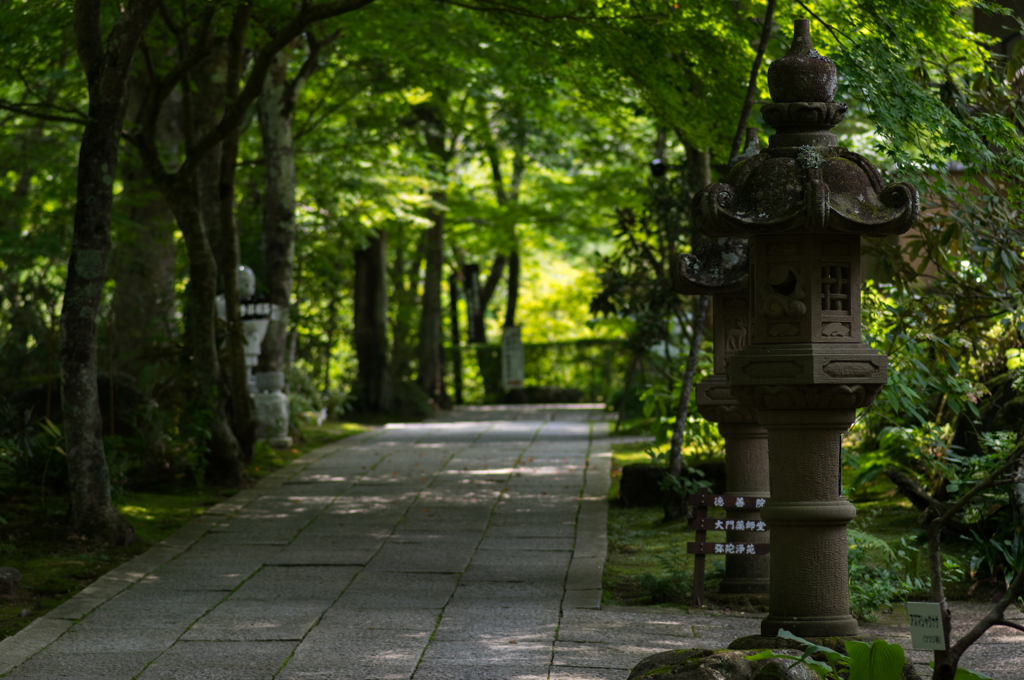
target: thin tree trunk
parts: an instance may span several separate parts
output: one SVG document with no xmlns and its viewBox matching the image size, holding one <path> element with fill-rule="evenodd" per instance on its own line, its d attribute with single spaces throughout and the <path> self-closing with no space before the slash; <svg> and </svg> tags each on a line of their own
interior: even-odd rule
<svg viewBox="0 0 1024 680">
<path fill-rule="evenodd" d="M 238 441 L 241 462 L 249 462 L 253 457 L 256 438 L 256 430 L 244 351 L 245 340 L 240 311 L 240 297 L 237 277 L 240 264 L 240 247 L 235 212 L 235 172 L 239 143 L 240 129 L 236 128 L 226 135 L 222 143 L 217 196 L 218 206 L 219 242 L 218 266 L 222 274 L 227 322 L 226 381 L 230 388 L 232 428 Z M 245 35 L 249 20 L 249 4 L 243 4 L 235 14 L 227 47 L 225 95 L 229 101 L 237 97 L 241 75 Z"/>
<path fill-rule="evenodd" d="M 120 13 L 105 44 L 100 27 L 100 6 L 98 0 L 77 0 L 74 9 L 75 45 L 88 82 L 89 114 L 83 133 L 79 157 L 72 248 L 67 271 L 60 330 L 60 357 L 66 455 L 68 464 L 71 526 L 74 532 L 117 544 L 128 544 L 135 539 L 134 530 L 113 506 L 103 441 L 97 380 L 97 321 L 111 245 L 110 226 L 121 129 L 126 111 L 128 78 L 137 45 L 158 4 L 157 0 L 135 0 Z"/>
<path fill-rule="evenodd" d="M 293 134 L 293 114 L 299 93 L 316 67 L 320 44 L 310 38 L 309 54 L 296 78 L 288 80 L 288 67 L 293 46 L 278 52 L 268 72 L 256 107 L 262 139 L 265 165 L 265 179 L 262 235 L 264 262 L 271 303 L 275 306 L 276 312 L 269 325 L 262 347 L 259 371 L 282 371 L 285 361 L 288 314 L 294 278 L 295 244 L 295 203 L 296 175 Z"/>
<path fill-rule="evenodd" d="M 224 386 L 216 340 L 216 311 L 217 265 L 202 219 L 194 175 L 177 175 L 166 180 L 164 190 L 184 238 L 189 255 L 188 315 L 186 321 L 186 348 L 189 369 L 185 377 L 187 390 L 191 398 L 190 411 L 200 428 L 205 422 L 210 432 L 208 477 L 215 482 L 241 486 L 243 469 L 241 448 L 228 422 L 226 407 L 227 392 Z"/>
<path fill-rule="evenodd" d="M 484 284 L 480 290 L 480 295 L 479 314 L 477 318 L 478 326 L 474 331 L 479 342 L 486 342 L 485 320 L 486 314 L 486 310 L 492 297 L 503 274 L 506 263 L 506 256 L 503 254 L 496 255 L 489 274 Z"/>
<path fill-rule="evenodd" d="M 695 301 L 693 319 L 693 333 L 676 411 L 676 417 L 670 442 L 668 474 L 676 479 L 681 481 L 682 465 L 682 442 L 687 420 L 689 403 L 695 377 L 710 295 L 701 295 Z M 666 494 L 668 499 L 665 505 L 665 521 L 678 519 L 684 504 L 673 494 Z"/>
<path fill-rule="evenodd" d="M 518 250 L 513 250 L 508 256 L 509 270 L 508 295 L 507 300 L 506 313 L 504 327 L 511 327 L 515 325 L 515 313 L 518 300 L 520 272 L 520 262 Z"/>
<path fill-rule="evenodd" d="M 776 0 L 767 0 L 765 16 L 761 35 L 755 59 L 752 65 L 747 91 L 741 111 L 736 133 L 734 137 L 729 156 L 730 161 L 740 153 L 740 148 L 743 141 L 750 112 L 752 108 L 757 88 L 756 83 L 767 45 L 769 41 L 771 32 Z"/>
<path fill-rule="evenodd" d="M 353 322 L 357 369 L 356 393 L 360 409 L 372 412 L 388 412 L 391 407 L 391 369 L 389 364 L 387 331 L 388 309 L 386 266 L 386 234 L 382 232 L 370 240 L 368 247 L 355 252 L 354 317 Z"/>
<path fill-rule="evenodd" d="M 426 262 L 419 334 L 419 352 L 418 375 L 419 384 L 438 407 L 447 409 L 451 406 L 443 381 L 442 334 L 443 315 L 441 297 L 444 256 L 444 234 L 447 197 L 446 184 L 450 153 L 446 146 L 447 129 L 440 103 L 429 103 L 416 107 L 415 112 L 422 126 L 425 146 L 431 157 L 431 170 L 439 186 L 430 193 L 433 205 L 428 216 L 433 225 L 425 234 L 425 258 Z"/>
<path fill-rule="evenodd" d="M 420 385 L 440 408 L 449 408 L 450 404 L 443 384 L 441 348 L 442 338 L 442 320 L 441 287 L 443 261 L 444 213 L 438 210 L 433 215 L 434 226 L 426 232 L 426 265 L 419 339 L 420 348 L 418 369 Z M 444 192 L 435 192 L 434 201 L 443 202 Z"/>
<path fill-rule="evenodd" d="M 128 233 L 120 237 L 113 251 L 111 264 L 112 276 L 116 282 L 113 298 L 113 350 L 121 368 L 136 376 L 151 360 L 147 355 L 157 346 L 167 343 L 174 335 L 176 249 L 174 242 L 174 216 L 135 154 L 130 153 L 121 167 L 123 190 L 118 203 L 127 204 Z M 166 123 L 174 119 L 169 106 L 165 106 L 159 133 L 161 147 L 172 152 L 180 140 L 180 130 Z M 132 77 L 130 84 L 128 119 L 136 119 L 147 93 L 138 77 Z"/>
<path fill-rule="evenodd" d="M 452 340 L 452 357 L 455 403 L 461 405 L 463 401 L 462 389 L 463 385 L 461 347 L 459 325 L 458 303 L 459 293 L 459 277 L 457 273 L 453 273 L 449 278 L 450 308 L 450 324 Z"/>
</svg>

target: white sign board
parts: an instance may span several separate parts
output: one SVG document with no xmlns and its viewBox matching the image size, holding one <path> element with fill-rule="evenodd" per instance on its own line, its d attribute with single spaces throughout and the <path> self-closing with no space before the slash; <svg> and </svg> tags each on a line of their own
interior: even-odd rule
<svg viewBox="0 0 1024 680">
<path fill-rule="evenodd" d="M 909 617 L 913 650 L 946 650 L 945 639 L 942 624 L 940 603 L 931 602 L 908 602 L 906 606 Z"/>
<path fill-rule="evenodd" d="M 523 388 L 525 368 L 524 351 L 519 327 L 504 327 L 502 341 L 502 381 L 505 390 Z"/>
</svg>

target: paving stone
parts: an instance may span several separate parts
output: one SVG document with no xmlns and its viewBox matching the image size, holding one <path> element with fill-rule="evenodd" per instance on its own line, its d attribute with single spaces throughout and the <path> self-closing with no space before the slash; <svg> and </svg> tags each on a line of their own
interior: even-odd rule
<svg viewBox="0 0 1024 680">
<path fill-rule="evenodd" d="M 596 588 L 594 589 L 583 589 L 579 590 L 567 589 L 562 604 L 563 609 L 600 609 L 602 598 L 602 588 Z"/>
<path fill-rule="evenodd" d="M 290 641 L 184 641 L 175 645 L 148 667 L 138 680 L 271 680 L 298 643 Z"/>
<path fill-rule="evenodd" d="M 84 629 L 75 625 L 53 643 L 48 649 L 55 653 L 69 654 L 137 652 L 163 652 L 174 644 L 181 632 L 165 628 L 151 629 L 125 628 L 116 630 L 104 629 Z"/>
<path fill-rule="evenodd" d="M 533 602 L 542 602 L 549 603 L 560 598 L 564 592 L 564 584 L 559 581 L 542 580 L 536 579 L 487 581 L 483 580 L 468 580 L 464 578 L 460 582 L 452 601 L 452 605 L 488 603 L 488 606 L 498 604 L 519 604 Z M 534 551 L 536 552 L 518 553 L 520 559 L 527 559 L 534 554 L 541 555 L 558 554 L 553 551 Z M 488 551 L 487 555 L 494 554 L 502 554 L 498 551 Z M 478 560 L 485 556 L 478 555 L 474 560 Z"/>
<path fill-rule="evenodd" d="M 629 675 L 618 668 L 588 668 L 566 667 L 552 667 L 548 680 L 624 680 Z"/>
<path fill-rule="evenodd" d="M 517 552 L 526 551 L 566 551 L 573 550 L 575 540 L 571 537 L 501 537 L 493 536 L 488 533 L 479 546 L 479 550 L 512 550 Z"/>
<path fill-rule="evenodd" d="M 528 665 L 535 667 L 544 667 L 550 663 L 552 649 L 550 641 L 520 641 L 513 638 L 490 638 L 483 640 L 449 641 L 435 639 L 424 652 L 422 659 L 423 664 L 442 664 L 452 667 L 469 666 L 478 670 L 498 666 Z"/>
<path fill-rule="evenodd" d="M 358 572 L 358 568 L 331 566 L 266 566 L 229 596 L 231 601 L 246 600 L 275 601 L 280 600 L 293 601 L 306 599 L 325 600 L 332 602 L 341 594 Z"/>
<path fill-rule="evenodd" d="M 349 678 L 362 680 L 372 678 L 410 678 L 429 638 L 422 633 L 410 634 L 397 633 L 393 631 L 379 631 L 380 635 L 355 639 L 341 637 L 318 636 L 304 641 L 297 647 L 288 663 L 277 677 L 281 680 L 291 680 L 315 678 Z"/>
<path fill-rule="evenodd" d="M 320 548 L 302 549 L 292 549 L 289 545 L 289 548 L 279 553 L 267 562 L 268 565 L 283 566 L 362 566 L 368 563 L 376 553 L 377 549 L 364 550 L 352 549 L 340 549 L 328 552 Z"/>
<path fill-rule="evenodd" d="M 215 533 L 208 534 L 194 544 L 187 550 L 181 553 L 179 559 L 193 560 L 210 558 L 235 560 L 240 559 L 251 560 L 256 563 L 262 563 L 271 558 L 282 550 L 281 546 L 256 544 L 248 545 L 240 545 L 234 542 L 225 542 L 225 536 Z"/>
<path fill-rule="evenodd" d="M 425 660 L 416 670 L 415 680 L 548 680 L 548 666 L 546 662 L 527 665 L 521 664 L 512 665 L 500 664 L 490 664 L 482 667 L 470 664 L 454 666 L 443 662 Z"/>
<path fill-rule="evenodd" d="M 317 601 L 313 600 L 278 602 L 271 607 L 262 601 L 228 599 L 219 605 L 211 612 L 199 620 L 182 636 L 182 640 L 301 640 L 330 605 L 330 600 Z"/>
<path fill-rule="evenodd" d="M 494 550 L 478 552 L 463 577 L 464 581 L 498 581 L 535 583 L 541 581 L 564 583 L 566 572 L 571 558 L 572 552 L 536 551 L 528 553 Z"/>
<path fill-rule="evenodd" d="M 71 620 L 43 617 L 34 621 L 16 635 L 0 640 L 0 675 L 9 671 L 27 660 L 50 644 L 65 632 L 71 625 Z"/>
<path fill-rule="evenodd" d="M 341 606 L 351 609 L 440 609 L 446 605 L 456 587 L 458 576 L 454 574 L 425 574 L 364 571 L 360 573 L 338 601 Z"/>
<path fill-rule="evenodd" d="M 407 630 L 417 632 L 434 630 L 443 609 L 353 609 L 340 604 L 336 604 L 324 613 L 318 628 L 342 631 L 383 630 L 388 631 Z"/>
<path fill-rule="evenodd" d="M 645 657 L 665 650 L 659 646 L 647 644 L 614 644 L 594 642 L 583 643 L 559 641 L 554 645 L 553 665 L 558 666 L 609 668 L 618 668 L 626 671 L 623 676 Z"/>
<path fill-rule="evenodd" d="M 159 652 L 72 653 L 67 654 L 43 650 L 17 667 L 14 671 L 5 676 L 5 680 L 130 680 L 140 673 L 148 663 L 158 656 Z"/>
</svg>

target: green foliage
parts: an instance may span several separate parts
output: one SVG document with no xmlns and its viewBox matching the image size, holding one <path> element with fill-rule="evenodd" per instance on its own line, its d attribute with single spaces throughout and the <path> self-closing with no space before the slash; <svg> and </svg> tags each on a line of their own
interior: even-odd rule
<svg viewBox="0 0 1024 680">
<path fill-rule="evenodd" d="M 969 536 L 961 537 L 969 540 L 972 547 L 972 556 L 970 562 L 970 576 L 978 580 L 984 574 L 991 578 L 1002 578 L 1007 585 L 1024 567 L 1024 540 L 1021 528 L 1017 528 L 999 536 L 983 537 L 972 529 Z M 1011 538 L 1001 538 L 1008 534 Z"/>
<path fill-rule="evenodd" d="M 899 680 L 902 676 L 905 659 L 904 650 L 898 645 L 878 639 L 869 643 L 853 640 L 845 641 L 846 655 L 824 646 L 806 640 L 787 631 L 779 629 L 778 637 L 794 641 L 802 650 L 802 655 L 798 657 L 773 650 L 765 650 L 744 658 L 751 661 L 766 659 L 784 659 L 794 661 L 794 666 L 800 662 L 813 670 L 820 678 L 858 680 Z M 825 662 L 811 657 L 816 655 L 825 657 Z"/>
<path fill-rule="evenodd" d="M 669 551 L 659 553 L 655 556 L 661 567 L 661 574 L 656 574 L 647 572 L 640 574 L 637 578 L 640 585 L 649 592 L 651 604 L 668 603 L 686 603 L 692 590 L 693 573 L 689 566 L 689 561 L 684 557 L 685 552 L 677 547 Z"/>
<path fill-rule="evenodd" d="M 612 403 L 616 390 L 620 386 L 627 359 L 624 341 L 615 339 L 583 339 L 564 342 L 524 343 L 525 387 L 547 387 L 580 390 L 582 401 Z M 475 345 L 461 348 L 464 377 L 464 390 L 468 397 L 478 402 L 492 403 L 500 399 L 504 393 L 501 382 L 500 345 Z"/>
</svg>

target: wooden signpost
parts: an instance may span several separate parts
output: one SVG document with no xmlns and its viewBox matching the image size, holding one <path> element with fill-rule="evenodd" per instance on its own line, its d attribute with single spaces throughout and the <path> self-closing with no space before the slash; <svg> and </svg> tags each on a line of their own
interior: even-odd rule
<svg viewBox="0 0 1024 680">
<path fill-rule="evenodd" d="M 770 544 L 766 542 L 706 542 L 706 531 L 769 531 L 768 525 L 760 519 L 752 520 L 709 518 L 707 512 L 709 507 L 715 507 L 750 510 L 759 510 L 768 499 L 764 497 L 701 493 L 689 496 L 688 501 L 694 509 L 694 518 L 690 520 L 688 527 L 696 531 L 695 541 L 687 544 L 687 554 L 694 554 L 694 580 L 691 602 L 692 606 L 703 606 L 704 584 L 705 556 L 709 554 L 736 555 L 763 555 L 770 553 Z"/>
</svg>

